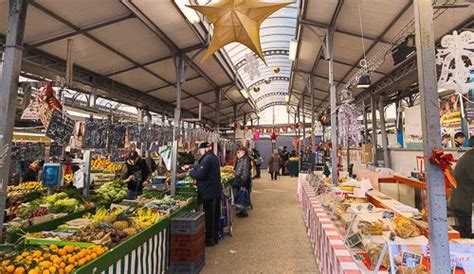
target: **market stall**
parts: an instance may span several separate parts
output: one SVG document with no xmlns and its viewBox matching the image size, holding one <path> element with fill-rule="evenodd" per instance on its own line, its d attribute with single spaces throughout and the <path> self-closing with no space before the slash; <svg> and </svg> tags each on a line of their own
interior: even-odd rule
<svg viewBox="0 0 474 274">
<path fill-rule="evenodd" d="M 300 175 L 297 188 L 298 197 L 303 209 L 303 214 L 311 240 L 314 245 L 316 260 L 321 263 L 320 267 L 322 272 L 349 273 L 371 273 L 375 270 L 379 273 L 407 271 L 416 271 L 408 273 L 428 273 L 430 267 L 429 258 L 428 224 L 422 221 L 422 213 L 415 208 L 406 205 L 375 190 L 371 190 L 370 182 L 365 182 L 342 178 L 337 185 L 330 184 L 330 180 L 316 175 Z M 459 239 L 459 234 L 452 229 L 448 229 L 449 233 L 453 273 L 469 273 L 473 271 L 472 264 L 468 258 L 473 256 L 472 252 L 473 240 Z M 324 261 L 324 258 L 330 258 L 329 262 Z"/>
</svg>

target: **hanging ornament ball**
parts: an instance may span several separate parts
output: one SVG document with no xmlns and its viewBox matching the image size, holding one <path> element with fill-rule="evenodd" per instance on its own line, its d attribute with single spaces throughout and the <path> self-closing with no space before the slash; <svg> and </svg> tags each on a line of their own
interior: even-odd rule
<svg viewBox="0 0 474 274">
<path fill-rule="evenodd" d="M 273 69 L 274 74 L 275 73 L 279 73 L 280 71 L 280 67 L 277 65 L 275 65 Z"/>
</svg>

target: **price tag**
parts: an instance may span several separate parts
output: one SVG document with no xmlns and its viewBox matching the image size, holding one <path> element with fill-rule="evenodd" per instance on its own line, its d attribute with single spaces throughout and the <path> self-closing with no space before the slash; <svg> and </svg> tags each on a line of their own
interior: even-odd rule
<svg viewBox="0 0 474 274">
<path fill-rule="evenodd" d="M 422 257 L 420 254 L 404 251 L 402 254 L 402 263 L 408 267 L 413 269 L 417 267 L 421 262 L 422 261 Z"/>
<path fill-rule="evenodd" d="M 390 211 L 384 211 L 383 213 L 383 217 L 384 219 L 388 219 L 390 220 L 394 218 L 395 214 L 394 212 Z"/>
</svg>

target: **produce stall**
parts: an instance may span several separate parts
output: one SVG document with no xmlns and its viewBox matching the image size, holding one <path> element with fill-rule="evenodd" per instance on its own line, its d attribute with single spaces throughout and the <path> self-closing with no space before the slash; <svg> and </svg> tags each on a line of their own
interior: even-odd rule
<svg viewBox="0 0 474 274">
<path fill-rule="evenodd" d="M 315 250 L 315 259 L 320 265 L 321 272 L 350 273 L 372 273 L 376 271 L 380 273 L 429 273 L 430 266 L 429 237 L 428 224 L 422 220 L 421 212 L 414 208 L 406 205 L 375 190 L 371 190 L 370 183 L 366 184 L 342 177 L 338 185 L 330 185 L 330 179 L 325 179 L 319 176 L 300 174 L 298 181 L 297 195 L 303 209 L 303 214 L 310 238 Z M 474 240 L 460 239 L 457 232 L 449 227 L 451 258 L 453 273 L 472 273 L 473 267 L 471 260 Z"/>
<path fill-rule="evenodd" d="M 169 249 L 168 236 L 169 219 L 176 214 L 194 209 L 196 201 L 192 197 L 180 195 L 174 197 L 168 196 L 163 192 L 147 190 L 136 200 L 110 204 L 109 206 L 91 209 L 87 212 L 79 212 L 67 220 L 46 223 L 41 227 L 37 227 L 37 231 L 24 234 L 19 241 L 20 245 L 10 252 L 3 253 L 1 271 L 7 272 L 12 269 L 19 272 L 32 270 L 53 273 L 68 273 L 72 272 L 79 273 L 141 273 L 145 272 L 162 273 L 168 269 L 168 253 Z M 48 196 L 44 199 L 53 199 Z"/>
</svg>

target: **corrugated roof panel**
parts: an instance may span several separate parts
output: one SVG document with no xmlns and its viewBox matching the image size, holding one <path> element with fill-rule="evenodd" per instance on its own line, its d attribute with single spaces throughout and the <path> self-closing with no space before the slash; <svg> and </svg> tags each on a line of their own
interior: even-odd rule
<svg viewBox="0 0 474 274">
<path fill-rule="evenodd" d="M 97 0 L 66 0 L 68 1 L 60 0 L 36 0 L 36 2 L 75 25 L 79 27 L 87 26 L 122 16 L 129 13 L 127 9 L 117 0 L 100 0 L 100 4 Z"/>
<path fill-rule="evenodd" d="M 139 63 L 143 63 L 161 57 L 170 55 L 170 51 L 163 42 L 156 37 L 146 26 L 137 19 L 132 19 L 112 25 L 90 32 L 90 34 L 122 53 Z"/>
<path fill-rule="evenodd" d="M 127 85 L 132 86 L 142 91 L 146 91 L 152 89 L 162 86 L 166 84 L 165 82 L 157 78 L 151 74 L 140 68 L 112 76 L 110 77 L 113 79 Z"/>
<path fill-rule="evenodd" d="M 174 1 L 170 0 L 165 1 L 147 0 L 132 0 L 131 2 L 153 22 L 157 26 L 181 49 L 200 43 L 200 41 L 189 26 L 187 22 L 174 4 Z"/>
<path fill-rule="evenodd" d="M 105 74 L 117 71 L 123 68 L 133 65 L 128 61 L 104 48 L 83 35 L 78 35 L 70 38 L 74 40 L 74 63 L 101 74 Z M 67 40 L 61 40 L 57 42 L 39 47 L 39 49 L 66 60 Z"/>
</svg>

